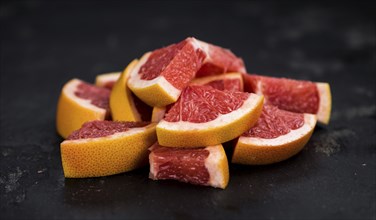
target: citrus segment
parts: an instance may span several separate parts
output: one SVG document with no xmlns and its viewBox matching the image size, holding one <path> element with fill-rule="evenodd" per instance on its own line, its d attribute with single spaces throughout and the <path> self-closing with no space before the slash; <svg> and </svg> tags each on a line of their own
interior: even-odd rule
<svg viewBox="0 0 376 220">
<path fill-rule="evenodd" d="M 107 73 L 101 74 L 97 76 L 96 75 L 95 85 L 97 86 L 106 88 L 111 90 L 115 83 L 118 79 L 120 76 L 121 72 L 110 72 L 112 73 Z"/>
<path fill-rule="evenodd" d="M 179 148 L 163 147 L 157 143 L 150 148 L 151 153 L 149 154 L 150 172 L 149 177 L 154 180 L 171 179 L 192 184 L 210 186 L 224 189 L 228 185 L 229 177 L 229 171 L 227 158 L 223 147 L 220 145 L 196 148 Z"/>
<path fill-rule="evenodd" d="M 182 89 L 184 89 L 195 76 L 199 72 L 201 76 L 223 73 L 230 71 L 236 71 L 245 72 L 243 61 L 228 50 L 200 41 L 194 38 L 188 38 L 178 43 L 170 45 L 152 52 L 145 53 L 131 73 L 128 85 L 133 92 L 143 101 L 152 106 L 156 106 L 160 107 L 165 106 L 174 102 L 178 99 Z"/>
<path fill-rule="evenodd" d="M 69 138 L 61 143 L 61 155 L 63 168 L 65 177 L 70 178 L 96 177 L 117 174 L 135 169 L 147 164 L 148 148 L 156 141 L 155 128 L 155 123 L 135 122 L 94 121 L 84 123 L 81 129 L 72 133 Z"/>
<path fill-rule="evenodd" d="M 184 89 L 178 101 L 171 107 L 157 126 L 157 134 L 159 143 L 164 146 L 173 147 L 195 147 L 215 145 L 228 141 L 240 135 L 251 127 L 257 120 L 261 112 L 263 103 L 263 97 L 255 94 L 227 91 L 222 91 L 214 89 L 209 86 L 196 86 L 192 85 Z"/>
<path fill-rule="evenodd" d="M 143 101 L 152 106 L 165 106 L 176 101 L 179 96 L 182 89 L 187 86 L 189 82 L 193 79 L 196 73 L 201 66 L 205 56 L 202 50 L 197 45 L 196 41 L 192 38 L 187 38 L 187 39 L 178 43 L 150 52 L 146 53 L 132 71 L 128 83 L 129 88 Z"/>
<path fill-rule="evenodd" d="M 113 120 L 120 121 L 150 121 L 152 108 L 144 103 L 136 96 L 131 92 L 127 85 L 127 80 L 128 82 L 130 72 L 134 68 L 137 63 L 137 60 L 134 60 L 128 65 L 122 73 L 119 78 L 114 85 L 111 92 L 110 101 L 110 106 Z"/>
<path fill-rule="evenodd" d="M 226 74 L 210 76 L 203 77 L 199 78 L 195 78 L 191 83 L 191 85 L 208 85 L 216 89 L 221 90 L 237 91 L 241 92 L 244 91 L 243 86 L 243 78 L 241 73 L 226 73 Z"/>
<path fill-rule="evenodd" d="M 256 125 L 239 137 L 233 153 L 232 162 L 235 163 L 253 165 L 269 164 L 278 162 L 289 158 L 298 153 L 303 148 L 310 138 L 316 124 L 316 116 L 312 114 L 308 114 L 296 113 L 280 110 L 276 107 L 269 105 L 264 105 L 261 115 L 256 124 Z"/>
<path fill-rule="evenodd" d="M 269 77 L 265 76 L 244 74 L 244 81 L 245 91 L 249 92 L 253 92 L 257 94 L 264 95 L 265 99 L 265 102 L 276 106 L 281 109 L 294 112 L 316 114 L 320 123 L 327 124 L 329 123 L 331 109 L 331 96 L 329 84 L 325 83 L 318 83 L 302 80 L 296 80 L 284 78 Z"/>
<path fill-rule="evenodd" d="M 83 123 L 93 120 L 103 120 L 109 117 L 110 113 L 108 104 L 109 100 L 110 91 L 107 89 L 99 87 L 89 84 L 77 79 L 72 79 L 64 85 L 58 103 L 57 107 L 56 120 L 56 124 L 57 130 L 60 135 L 65 138 L 73 131 L 79 129 Z"/>
</svg>

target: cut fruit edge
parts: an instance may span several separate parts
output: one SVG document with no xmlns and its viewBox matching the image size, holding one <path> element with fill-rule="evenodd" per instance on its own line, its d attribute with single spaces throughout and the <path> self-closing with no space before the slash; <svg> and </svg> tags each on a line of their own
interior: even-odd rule
<svg viewBox="0 0 376 220">
<path fill-rule="evenodd" d="M 106 114 L 106 110 L 102 108 L 100 108 L 92 104 L 90 99 L 83 99 L 75 95 L 76 88 L 80 85 L 79 84 L 85 82 L 83 81 L 75 78 L 66 83 L 66 84 L 63 89 L 63 95 L 67 97 L 68 99 L 73 101 L 79 105 L 84 108 L 89 109 L 98 113 L 99 114 Z"/>
<path fill-rule="evenodd" d="M 321 123 L 327 125 L 329 124 L 331 114 L 332 102 L 331 91 L 329 83 L 316 82 L 318 83 L 316 83 L 318 90 L 320 99 L 319 108 L 317 115 L 317 120 Z"/>
<path fill-rule="evenodd" d="M 272 139 L 240 136 L 235 147 L 232 158 L 232 162 L 236 163 L 252 165 L 259 165 L 275 163 L 289 158 L 299 152 L 305 145 L 309 140 L 313 132 L 316 125 L 317 120 L 317 116 L 313 114 L 304 114 L 304 125 L 298 129 L 292 130 L 288 133 L 284 135 Z"/>
<path fill-rule="evenodd" d="M 108 82 L 116 82 L 119 78 L 122 72 L 117 72 L 119 71 L 115 72 L 104 73 L 96 76 L 95 83 L 95 85 L 101 87 L 105 87 Z"/>
<path fill-rule="evenodd" d="M 157 126 L 157 134 L 160 145 L 168 147 L 195 147 L 215 145 L 228 141 L 240 135 L 254 125 L 261 113 L 263 104 L 263 97 L 250 92 L 250 96 L 246 99 L 241 107 L 225 115 L 220 115 L 215 119 L 211 121 L 202 123 L 196 123 L 183 121 L 175 122 L 170 122 L 163 120 L 160 121 Z M 248 123 L 243 123 L 245 121 Z"/>
<path fill-rule="evenodd" d="M 209 151 L 209 156 L 205 160 L 205 167 L 209 174 L 210 179 L 206 185 L 218 188 L 224 189 L 227 187 L 229 180 L 229 169 L 228 160 L 226 154 L 222 145 L 218 143 L 218 145 L 204 147 L 205 150 Z M 159 168 L 155 167 L 153 160 L 154 159 L 153 154 L 153 148 L 156 146 L 154 145 L 148 149 L 152 152 L 149 154 L 150 166 L 150 171 L 149 178 L 156 180 L 160 180 L 156 176 L 158 173 Z M 183 151 L 187 150 L 187 148 L 182 148 L 179 150 Z"/>
<path fill-rule="evenodd" d="M 78 87 L 81 83 L 85 83 L 84 81 L 77 79 L 72 79 L 66 83 L 63 87 L 58 101 L 56 115 L 56 128 L 59 135 L 65 138 L 72 132 L 80 128 L 82 124 L 87 121 L 94 120 L 104 120 L 110 113 L 105 109 L 96 106 L 91 104 L 91 100 L 78 97 L 75 93 Z"/>
<path fill-rule="evenodd" d="M 154 122 L 159 122 L 163 119 L 166 112 L 166 107 L 154 107 L 152 113 L 152 117 L 151 121 Z"/>
<path fill-rule="evenodd" d="M 207 169 L 210 175 L 209 185 L 215 187 L 224 189 L 227 187 L 229 180 L 229 171 L 228 160 L 225 152 L 223 147 L 220 143 L 219 145 L 211 146 L 206 147 L 205 149 L 209 151 L 209 156 L 205 161 L 205 166 Z"/>
<path fill-rule="evenodd" d="M 138 112 L 132 97 L 131 92 L 127 85 L 127 81 L 129 80 L 129 76 L 130 72 L 134 69 L 138 62 L 136 58 L 128 65 L 122 73 L 119 78 L 114 85 L 111 92 L 110 99 L 110 107 L 112 115 L 113 120 L 122 121 L 141 121 L 141 116 Z"/>
<path fill-rule="evenodd" d="M 128 82 L 128 86 L 133 92 L 137 96 L 146 103 L 151 106 L 158 106 L 160 107 L 165 106 L 176 101 L 181 94 L 181 90 L 176 88 L 166 80 L 164 76 L 159 76 L 151 80 L 145 80 L 141 79 L 141 75 L 138 73 L 141 67 L 147 62 L 151 52 L 145 53 L 137 64 L 130 73 L 130 76 Z"/>
</svg>

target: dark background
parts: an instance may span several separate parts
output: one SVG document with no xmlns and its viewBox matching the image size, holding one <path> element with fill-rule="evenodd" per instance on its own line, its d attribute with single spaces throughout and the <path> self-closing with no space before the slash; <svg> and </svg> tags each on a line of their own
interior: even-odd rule
<svg viewBox="0 0 376 220">
<path fill-rule="evenodd" d="M 371 4 L 355 1 L 350 4 L 339 3 L 326 4 L 290 2 L 286 3 L 236 2 L 149 2 L 125 3 L 121 1 L 96 2 L 88 1 L 31 1 L 1 1 L 0 14 L 0 55 L 0 96 L 0 179 L 1 219 L 121 219 L 147 218 L 180 219 L 202 218 L 233 219 L 375 219 L 376 112 L 375 93 L 375 8 Z M 300 154 L 284 162 L 267 166 L 244 166 L 230 165 L 231 180 L 226 190 L 193 186 L 172 181 L 149 181 L 147 168 L 109 177 L 85 179 L 65 179 L 62 172 L 59 145 L 62 140 L 55 132 L 55 115 L 57 99 L 64 83 L 74 76 L 93 83 L 97 74 L 121 70 L 133 59 L 148 51 L 182 40 L 190 36 L 228 48 L 244 59 L 249 72 L 269 75 L 330 82 L 333 98 L 332 119 L 330 125 L 317 127 L 311 140 Z"/>
</svg>

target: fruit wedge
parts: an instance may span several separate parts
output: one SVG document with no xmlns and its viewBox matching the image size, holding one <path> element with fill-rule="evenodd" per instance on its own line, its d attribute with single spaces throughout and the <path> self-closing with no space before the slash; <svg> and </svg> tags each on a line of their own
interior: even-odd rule
<svg viewBox="0 0 376 220">
<path fill-rule="evenodd" d="M 56 120 L 56 125 L 58 133 L 65 139 L 71 132 L 80 128 L 83 123 L 93 120 L 103 120 L 110 117 L 109 102 L 110 91 L 107 89 L 95 86 L 78 79 L 73 79 L 65 84 L 61 92 L 57 107 Z"/>
<path fill-rule="evenodd" d="M 61 143 L 61 155 L 63 168 L 65 177 L 70 178 L 97 177 L 111 175 L 133 170 L 147 164 L 148 149 L 152 144 L 156 142 L 155 127 L 156 123 L 144 122 L 126 122 L 104 121 L 92 121 L 84 124 L 80 129 L 73 132 L 66 140 Z"/>
<path fill-rule="evenodd" d="M 256 124 L 256 125 L 239 137 L 233 153 L 232 162 L 234 163 L 252 165 L 259 165 L 275 163 L 285 160 L 293 156 L 303 149 L 305 145 L 309 140 L 314 130 L 316 123 L 316 115 L 311 114 L 295 113 L 281 110 L 274 106 L 270 105 L 264 105 L 261 115 Z"/>
<path fill-rule="evenodd" d="M 261 113 L 263 102 L 263 97 L 255 94 L 227 91 L 221 91 L 208 86 L 199 86 L 191 85 L 184 89 L 178 101 L 174 103 L 157 126 L 157 134 L 159 143 L 163 146 L 172 147 L 196 147 L 217 145 L 230 140 L 240 135 L 252 127 L 256 122 Z"/>
<path fill-rule="evenodd" d="M 106 88 L 111 90 L 113 86 L 120 76 L 121 72 L 110 72 L 112 73 L 107 73 L 101 74 L 97 76 L 96 75 L 95 85 L 97 86 Z"/>
<path fill-rule="evenodd" d="M 110 106 L 112 115 L 112 119 L 116 121 L 151 121 L 152 108 L 144 103 L 132 93 L 132 91 L 128 88 L 127 83 L 130 73 L 137 63 L 139 61 L 135 60 L 129 64 L 121 74 L 119 78 L 113 86 L 111 93 L 110 100 Z"/>
<path fill-rule="evenodd" d="M 331 93 L 329 83 L 317 83 L 308 81 L 283 78 L 269 77 L 265 76 L 244 74 L 244 84 L 246 92 L 253 92 L 260 95 L 264 95 L 265 99 L 265 102 L 276 106 L 281 109 L 294 112 L 316 114 L 318 121 L 324 124 L 328 124 L 330 119 L 331 109 Z"/>
<path fill-rule="evenodd" d="M 243 78 L 241 73 L 226 73 L 226 74 L 210 76 L 198 78 L 196 78 L 192 80 L 191 85 L 208 85 L 214 88 L 219 90 L 240 91 L 240 92 L 244 91 L 243 84 Z"/>
<path fill-rule="evenodd" d="M 210 186 L 224 189 L 228 185 L 229 179 L 229 169 L 226 155 L 222 145 L 218 145 L 198 148 L 178 148 L 164 147 L 156 143 L 150 149 L 151 153 L 149 154 L 150 172 L 149 177 L 154 180 L 171 179 L 193 184 L 198 185 Z"/>
<path fill-rule="evenodd" d="M 131 72 L 128 84 L 129 88 L 142 100 L 151 106 L 163 107 L 176 101 L 180 95 L 182 90 L 186 87 L 203 65 L 210 65 L 224 72 L 233 68 L 231 64 L 237 61 L 238 58 L 229 51 L 220 48 L 192 38 L 188 38 L 180 42 L 151 52 L 144 53 L 140 61 Z"/>
<path fill-rule="evenodd" d="M 194 79 L 190 84 L 191 85 L 207 85 L 219 90 L 225 90 L 242 92 L 243 90 L 243 81 L 242 74 L 240 73 L 227 73 L 227 74 L 208 76 Z M 152 121 L 154 122 L 158 122 L 162 120 L 164 116 L 166 111 L 166 107 L 155 107 L 153 108 L 152 117 Z"/>
</svg>

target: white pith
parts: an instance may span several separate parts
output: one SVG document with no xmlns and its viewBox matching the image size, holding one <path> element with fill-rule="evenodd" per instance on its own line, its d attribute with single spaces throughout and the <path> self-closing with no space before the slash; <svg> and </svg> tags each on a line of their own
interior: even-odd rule
<svg viewBox="0 0 376 220">
<path fill-rule="evenodd" d="M 165 114 L 166 108 L 164 107 L 154 107 L 152 113 L 152 122 L 160 122 L 163 118 Z"/>
<path fill-rule="evenodd" d="M 318 120 L 327 123 L 329 119 L 330 115 L 331 107 L 331 95 L 330 88 L 328 83 L 316 83 L 319 94 L 320 99 L 318 112 L 317 113 Z"/>
<path fill-rule="evenodd" d="M 106 110 L 98 107 L 92 104 L 91 105 L 91 100 L 87 99 L 83 99 L 75 95 L 75 91 L 76 91 L 79 84 L 84 83 L 84 82 L 78 79 L 73 79 L 65 85 L 63 89 L 63 93 L 71 100 L 73 100 L 78 104 L 85 108 L 89 109 L 96 112 L 100 114 L 106 114 Z"/>
<path fill-rule="evenodd" d="M 147 62 L 149 57 L 151 54 L 151 52 L 148 52 L 144 54 L 140 60 L 133 69 L 130 74 L 130 77 L 128 81 L 128 86 L 132 89 L 144 89 L 146 88 L 157 84 L 158 85 L 162 88 L 171 96 L 176 99 L 178 98 L 181 92 L 182 91 L 176 88 L 166 80 L 164 76 L 161 75 L 151 80 L 145 80 L 141 79 L 141 75 L 139 74 L 138 74 L 141 67 Z"/>
<path fill-rule="evenodd" d="M 157 126 L 159 128 L 174 131 L 193 131 L 198 130 L 209 129 L 228 125 L 238 120 L 248 113 L 254 111 L 258 104 L 261 97 L 255 94 L 251 93 L 247 99 L 246 99 L 241 107 L 225 115 L 219 114 L 217 118 L 213 120 L 208 122 L 198 123 L 188 122 L 184 121 L 172 122 L 165 121 L 164 119 L 159 122 Z"/>
<path fill-rule="evenodd" d="M 108 73 L 105 73 L 101 74 L 96 77 L 95 85 L 103 87 L 107 82 L 116 82 L 120 76 L 121 72 L 112 72 Z"/>
<path fill-rule="evenodd" d="M 223 145 L 217 145 L 213 146 L 209 146 L 205 148 L 205 150 L 209 150 L 209 154 L 208 158 L 206 158 L 205 162 L 205 166 L 208 171 L 210 178 L 208 184 L 215 187 L 223 187 L 224 179 L 223 173 L 219 166 L 221 165 L 221 161 L 223 161 L 225 156 L 227 156 L 223 153 L 222 146 Z"/>
<path fill-rule="evenodd" d="M 316 120 L 316 115 L 310 114 L 304 114 L 304 125 L 298 129 L 292 130 L 288 133 L 284 135 L 280 136 L 276 138 L 270 139 L 254 137 L 249 137 L 241 136 L 238 141 L 238 142 L 242 143 L 246 145 L 261 146 L 278 146 L 286 144 L 297 140 L 306 135 L 313 130 L 316 124 L 317 118 Z"/>
</svg>

